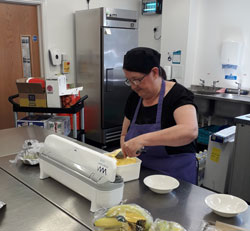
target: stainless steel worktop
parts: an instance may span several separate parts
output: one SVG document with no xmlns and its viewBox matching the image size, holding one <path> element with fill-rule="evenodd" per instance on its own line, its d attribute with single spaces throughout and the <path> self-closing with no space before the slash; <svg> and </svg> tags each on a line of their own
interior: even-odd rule
<svg viewBox="0 0 250 231">
<path fill-rule="evenodd" d="M 245 95 L 241 95 L 226 93 L 219 93 L 216 91 L 220 89 L 219 87 L 215 88 L 207 86 L 203 86 L 203 87 L 199 85 L 191 85 L 190 89 L 194 94 L 196 97 L 209 99 L 214 100 L 230 101 L 231 102 L 250 104 L 250 94 Z"/>
<path fill-rule="evenodd" d="M 46 136 L 54 132 L 52 132 L 52 131 L 35 126 L 30 126 L 32 127 L 22 127 L 16 128 L 4 129 L 0 130 L 0 156 L 8 155 L 16 153 L 20 151 L 25 140 L 30 139 L 35 139 L 39 141 L 39 142 L 43 142 L 44 141 Z"/>
<path fill-rule="evenodd" d="M 18 203 L 20 196 L 14 186 L 9 188 L 8 183 L 14 181 L 21 189 L 21 195 L 25 194 L 30 192 L 34 198 L 28 201 L 29 195 L 26 198 L 26 206 L 22 207 L 22 214 L 33 214 L 32 209 L 41 210 L 41 216 L 39 211 L 32 216 L 36 225 L 45 228 L 41 230 L 60 230 L 60 227 L 65 226 L 62 230 L 84 230 L 93 228 L 92 224 L 93 214 L 89 211 L 90 207 L 90 202 L 61 184 L 50 178 L 43 180 L 39 179 L 39 166 L 29 166 L 19 163 L 15 165 L 9 163 L 9 159 L 13 159 L 14 155 L 10 156 L 4 156 L 0 158 L 0 178 L 1 182 L 0 193 L 0 200 L 6 200 L 7 204 L 5 211 L 0 211 L 0 220 L 1 230 L 10 230 L 12 217 L 19 220 L 22 219 L 27 220 L 27 217 L 21 216 L 18 209 L 21 203 Z M 124 196 L 125 203 L 135 203 L 147 209 L 152 215 L 154 219 L 158 217 L 163 219 L 176 221 L 183 225 L 189 231 L 198 231 L 202 220 L 213 221 L 217 220 L 228 223 L 248 228 L 250 228 L 250 209 L 234 218 L 223 218 L 215 214 L 206 206 L 204 201 L 205 197 L 213 192 L 180 180 L 180 187 L 168 194 L 156 194 L 150 191 L 143 183 L 143 179 L 148 175 L 156 173 L 147 169 L 142 169 L 140 179 L 125 183 Z M 50 222 L 54 224 L 53 229 L 45 229 Z M 19 230 L 37 230 L 27 228 L 20 226 Z M 42 202 L 38 205 L 35 198 Z M 48 216 L 43 212 L 48 210 Z M 60 223 L 61 219 L 65 219 L 65 221 Z M 19 132 L 18 127 L 15 132 Z M 12 203 L 12 198 L 16 203 Z M 26 225 L 31 225 L 31 221 Z M 8 190 L 8 194 L 7 192 L 1 190 Z M 44 208 L 40 208 L 44 205 Z"/>
<path fill-rule="evenodd" d="M 238 103 L 250 104 L 250 97 L 249 95 L 243 96 L 245 95 L 239 95 L 226 93 L 210 94 L 211 93 L 206 94 L 206 92 L 202 93 L 200 92 L 198 93 L 194 91 L 195 92 L 193 92 L 196 97 L 204 98 L 214 100 L 228 101 Z"/>
<path fill-rule="evenodd" d="M 17 180 L 1 169 L 0 170 L 0 200 L 4 201 L 8 205 L 0 210 L 0 231 L 12 231 L 16 230 L 21 231 L 34 231 L 65 230 L 76 231 L 83 230 L 88 230 L 88 229 L 71 217 L 66 214 L 48 201 L 32 190 Z"/>
<path fill-rule="evenodd" d="M 219 116 L 219 117 L 232 119 L 237 116 L 250 113 L 250 95 L 241 95 L 225 93 L 217 93 L 215 89 L 207 86 L 203 88 L 202 86 L 192 85 L 190 89 L 194 94 L 194 101 L 198 108 L 199 114 L 207 116 Z"/>
</svg>

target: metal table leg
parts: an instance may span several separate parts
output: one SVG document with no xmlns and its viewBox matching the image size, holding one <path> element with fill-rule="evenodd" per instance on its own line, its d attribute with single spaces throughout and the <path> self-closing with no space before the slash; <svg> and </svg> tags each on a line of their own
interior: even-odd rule
<svg viewBox="0 0 250 231">
<path fill-rule="evenodd" d="M 77 113 L 73 114 L 73 138 L 77 139 L 77 118 L 76 114 Z"/>
<path fill-rule="evenodd" d="M 15 127 L 17 127 L 17 112 L 14 112 L 14 119 Z"/>
<path fill-rule="evenodd" d="M 82 142 L 85 142 L 85 138 L 84 123 L 84 106 L 81 110 L 81 129 L 82 135 L 81 136 Z"/>
</svg>

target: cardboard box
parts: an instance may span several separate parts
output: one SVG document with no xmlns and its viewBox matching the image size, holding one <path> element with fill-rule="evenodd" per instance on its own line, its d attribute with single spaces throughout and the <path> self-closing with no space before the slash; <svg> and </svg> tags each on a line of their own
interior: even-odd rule
<svg viewBox="0 0 250 231">
<path fill-rule="evenodd" d="M 50 118 L 48 122 L 48 129 L 54 131 L 56 133 L 61 134 L 67 136 L 71 132 L 70 117 L 68 116 L 55 116 L 51 118 Z"/>
<path fill-rule="evenodd" d="M 16 79 L 16 83 L 19 95 L 19 105 L 22 107 L 47 107 L 47 102 L 45 90 L 40 83 L 27 83 L 26 81 L 27 79 L 26 78 Z M 43 78 L 39 78 L 37 79 L 41 79 Z"/>
<path fill-rule="evenodd" d="M 66 77 L 65 75 L 60 75 L 56 76 L 55 74 L 55 76 L 47 78 L 46 81 L 46 87 L 47 99 L 47 103 L 48 107 L 52 107 L 61 108 L 61 101 L 60 96 L 65 92 L 67 88 Z"/>
<path fill-rule="evenodd" d="M 67 85 L 66 76 L 64 75 L 60 75 L 56 76 L 56 75 L 52 77 L 46 79 L 46 87 L 47 99 L 47 103 L 48 107 L 51 107 L 62 108 L 61 99 L 60 97 L 63 96 L 68 95 L 77 94 L 84 88 L 82 87 L 75 88 L 69 89 L 67 89 Z"/>
<path fill-rule="evenodd" d="M 26 126 L 30 126 L 34 125 L 42 127 L 47 129 L 48 127 L 48 122 L 51 117 L 52 116 L 46 115 L 30 115 L 28 116 L 27 116 L 19 120 L 17 120 L 17 127 Z"/>
</svg>

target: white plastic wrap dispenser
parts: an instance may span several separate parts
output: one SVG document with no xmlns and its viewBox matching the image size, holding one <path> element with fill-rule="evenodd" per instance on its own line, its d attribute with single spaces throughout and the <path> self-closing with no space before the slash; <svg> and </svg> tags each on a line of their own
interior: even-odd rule
<svg viewBox="0 0 250 231">
<path fill-rule="evenodd" d="M 122 201 L 123 195 L 124 183 L 122 178 L 116 175 L 116 161 L 112 158 L 72 141 L 68 138 L 52 134 L 45 139 L 44 147 L 44 151 L 40 156 L 40 179 L 44 179 L 50 177 L 70 188 L 87 199 L 91 201 L 90 211 L 94 212 L 100 208 L 107 208 L 118 204 Z"/>
</svg>

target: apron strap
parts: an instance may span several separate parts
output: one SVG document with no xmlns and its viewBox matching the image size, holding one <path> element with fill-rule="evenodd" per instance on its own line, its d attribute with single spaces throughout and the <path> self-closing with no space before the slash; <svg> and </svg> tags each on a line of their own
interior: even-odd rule
<svg viewBox="0 0 250 231">
<path fill-rule="evenodd" d="M 161 88 L 159 98 L 157 109 L 156 122 L 156 123 L 160 123 L 161 124 L 162 107 L 165 91 L 165 82 L 162 78 Z"/>
<path fill-rule="evenodd" d="M 133 119 L 131 124 L 135 124 L 135 123 L 139 110 L 142 100 L 142 98 L 140 98 L 135 111 Z"/>
</svg>

